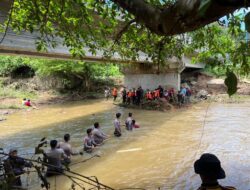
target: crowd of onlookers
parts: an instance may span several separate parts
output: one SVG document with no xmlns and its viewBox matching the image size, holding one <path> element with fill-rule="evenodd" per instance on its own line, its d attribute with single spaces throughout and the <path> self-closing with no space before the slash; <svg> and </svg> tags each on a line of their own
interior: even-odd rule
<svg viewBox="0 0 250 190">
<path fill-rule="evenodd" d="M 190 98 L 192 94 L 191 90 L 185 83 L 181 85 L 181 89 L 177 92 L 174 88 L 164 89 L 160 84 L 156 89 L 152 90 L 148 89 L 144 90 L 141 86 L 137 88 L 128 89 L 125 87 L 121 88 L 120 95 L 122 99 L 122 103 L 125 104 L 129 105 L 131 104 L 136 105 L 140 105 L 142 102 L 147 101 L 151 101 L 156 100 L 160 98 L 162 98 L 166 100 L 171 103 L 180 105 L 183 104 L 188 103 L 190 102 Z M 119 92 L 117 88 L 116 87 L 112 89 L 111 93 L 109 88 L 105 88 L 105 98 L 107 99 L 112 95 L 114 101 L 116 101 L 117 97 L 119 96 Z"/>
</svg>

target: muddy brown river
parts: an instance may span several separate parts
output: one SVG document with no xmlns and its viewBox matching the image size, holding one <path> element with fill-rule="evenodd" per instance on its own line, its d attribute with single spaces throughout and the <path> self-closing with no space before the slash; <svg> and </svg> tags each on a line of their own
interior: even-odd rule
<svg viewBox="0 0 250 190">
<path fill-rule="evenodd" d="M 151 190 L 162 189 L 186 190 L 197 189 L 200 183 L 199 177 L 194 174 L 193 165 L 194 161 L 203 153 L 208 152 L 216 154 L 222 162 L 222 167 L 226 170 L 227 179 L 219 181 L 223 184 L 235 186 L 241 190 L 245 190 L 250 189 L 250 152 L 249 148 L 250 142 L 250 103 L 238 104 L 202 103 L 169 112 L 165 112 L 134 110 L 130 110 L 117 107 L 110 101 L 97 100 L 99 101 L 75 102 L 59 105 L 48 106 L 38 110 L 26 111 L 24 110 L 8 116 L 6 121 L 0 123 L 0 147 L 4 147 L 7 152 L 10 147 L 17 147 L 20 153 L 34 153 L 34 148 L 42 137 L 46 137 L 50 140 L 55 139 L 61 140 L 65 133 L 70 133 L 72 138 L 72 144 L 76 150 L 81 149 L 84 135 L 87 128 L 91 127 L 96 120 L 101 124 L 103 131 L 112 136 L 106 143 L 97 149 L 92 154 L 99 154 L 101 158 L 95 158 L 87 162 L 73 165 L 71 170 L 87 176 L 97 176 L 99 181 L 116 189 L 132 187 L 135 188 L 142 188 Z M 123 136 L 119 139 L 113 137 L 113 127 L 112 123 L 116 112 L 122 112 L 122 121 L 124 121 L 128 113 L 133 112 L 135 119 L 141 127 L 131 132 L 124 131 Z M 57 180 L 51 179 L 51 189 L 66 190 L 70 188 L 71 182 L 65 177 L 57 177 Z M 38 181 L 37 177 L 23 177 L 24 184 L 29 184 L 29 189 L 40 189 L 35 183 Z M 91 156 L 85 153 L 83 156 L 75 156 L 72 161 L 76 163 Z"/>
</svg>

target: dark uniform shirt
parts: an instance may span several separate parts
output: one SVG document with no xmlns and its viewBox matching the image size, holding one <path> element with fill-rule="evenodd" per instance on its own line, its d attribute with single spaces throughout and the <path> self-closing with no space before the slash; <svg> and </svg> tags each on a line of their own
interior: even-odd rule
<svg viewBox="0 0 250 190">
<path fill-rule="evenodd" d="M 215 184 L 208 184 L 210 185 L 206 184 L 202 184 L 201 187 L 198 188 L 198 190 L 236 190 L 236 188 L 228 186 L 222 186 L 217 183 Z"/>
</svg>

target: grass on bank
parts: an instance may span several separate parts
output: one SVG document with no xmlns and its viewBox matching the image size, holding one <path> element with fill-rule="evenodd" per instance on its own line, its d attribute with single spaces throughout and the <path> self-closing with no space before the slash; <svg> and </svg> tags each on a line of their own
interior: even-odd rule
<svg viewBox="0 0 250 190">
<path fill-rule="evenodd" d="M 14 104 L 10 105 L 2 105 L 1 103 L 0 108 L 1 109 L 5 109 L 3 110 L 8 109 L 22 109 L 23 108 L 20 104 L 20 106 Z"/>
<path fill-rule="evenodd" d="M 18 90 L 7 87 L 0 86 L 0 97 L 13 98 L 18 98 L 22 99 L 24 98 L 33 99 L 37 98 L 37 94 L 36 93 L 23 90 Z"/>
</svg>

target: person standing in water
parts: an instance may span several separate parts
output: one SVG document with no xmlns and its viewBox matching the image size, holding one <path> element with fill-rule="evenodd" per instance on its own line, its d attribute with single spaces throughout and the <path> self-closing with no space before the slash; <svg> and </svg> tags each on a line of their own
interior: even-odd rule
<svg viewBox="0 0 250 190">
<path fill-rule="evenodd" d="M 92 134 L 92 129 L 90 128 L 85 132 L 87 132 L 87 136 L 84 137 L 84 151 L 88 153 L 92 153 L 92 152 L 96 146 L 97 146 L 100 144 L 96 144 L 93 139 Z"/>
<path fill-rule="evenodd" d="M 130 131 L 134 130 L 133 129 L 132 122 L 133 118 L 132 117 L 132 113 L 130 113 L 129 112 L 128 117 L 125 122 L 126 129 Z"/>
<path fill-rule="evenodd" d="M 140 128 L 140 126 L 136 124 L 136 121 L 134 120 L 132 120 L 132 127 L 135 128 Z"/>
<path fill-rule="evenodd" d="M 104 92 L 104 93 L 106 100 L 108 100 L 110 95 L 110 88 L 107 87 Z"/>
<path fill-rule="evenodd" d="M 96 144 L 102 144 L 105 140 L 109 138 L 109 136 L 104 133 L 100 128 L 101 128 L 98 122 L 95 122 L 94 124 L 94 128 L 92 132 L 93 140 L 95 143 Z"/>
<path fill-rule="evenodd" d="M 114 88 L 112 92 L 113 100 L 116 101 L 117 96 L 118 92 L 117 88 Z"/>
<path fill-rule="evenodd" d="M 61 148 L 64 152 L 67 157 L 65 157 L 64 162 L 64 163 L 69 164 L 71 161 L 71 156 L 73 155 L 77 155 L 77 153 L 73 153 L 71 144 L 69 143 L 70 139 L 70 135 L 69 134 L 65 134 L 64 137 L 64 142 L 62 142 L 58 143 L 57 148 Z"/>
<path fill-rule="evenodd" d="M 48 177 L 55 175 L 59 175 L 63 173 L 63 162 L 62 162 L 67 156 L 61 148 L 57 148 L 58 143 L 57 140 L 52 140 L 51 139 L 50 144 L 51 149 L 46 152 L 44 156 L 44 162 L 48 164 L 46 175 Z"/>
<path fill-rule="evenodd" d="M 116 119 L 114 121 L 114 127 L 115 129 L 114 134 L 116 137 L 120 137 L 122 134 L 121 130 L 120 119 L 121 113 L 116 113 Z"/>
<path fill-rule="evenodd" d="M 122 93 L 122 96 L 123 104 L 127 103 L 126 102 L 127 96 L 127 92 L 125 87 L 124 87 L 121 93 Z"/>
</svg>

